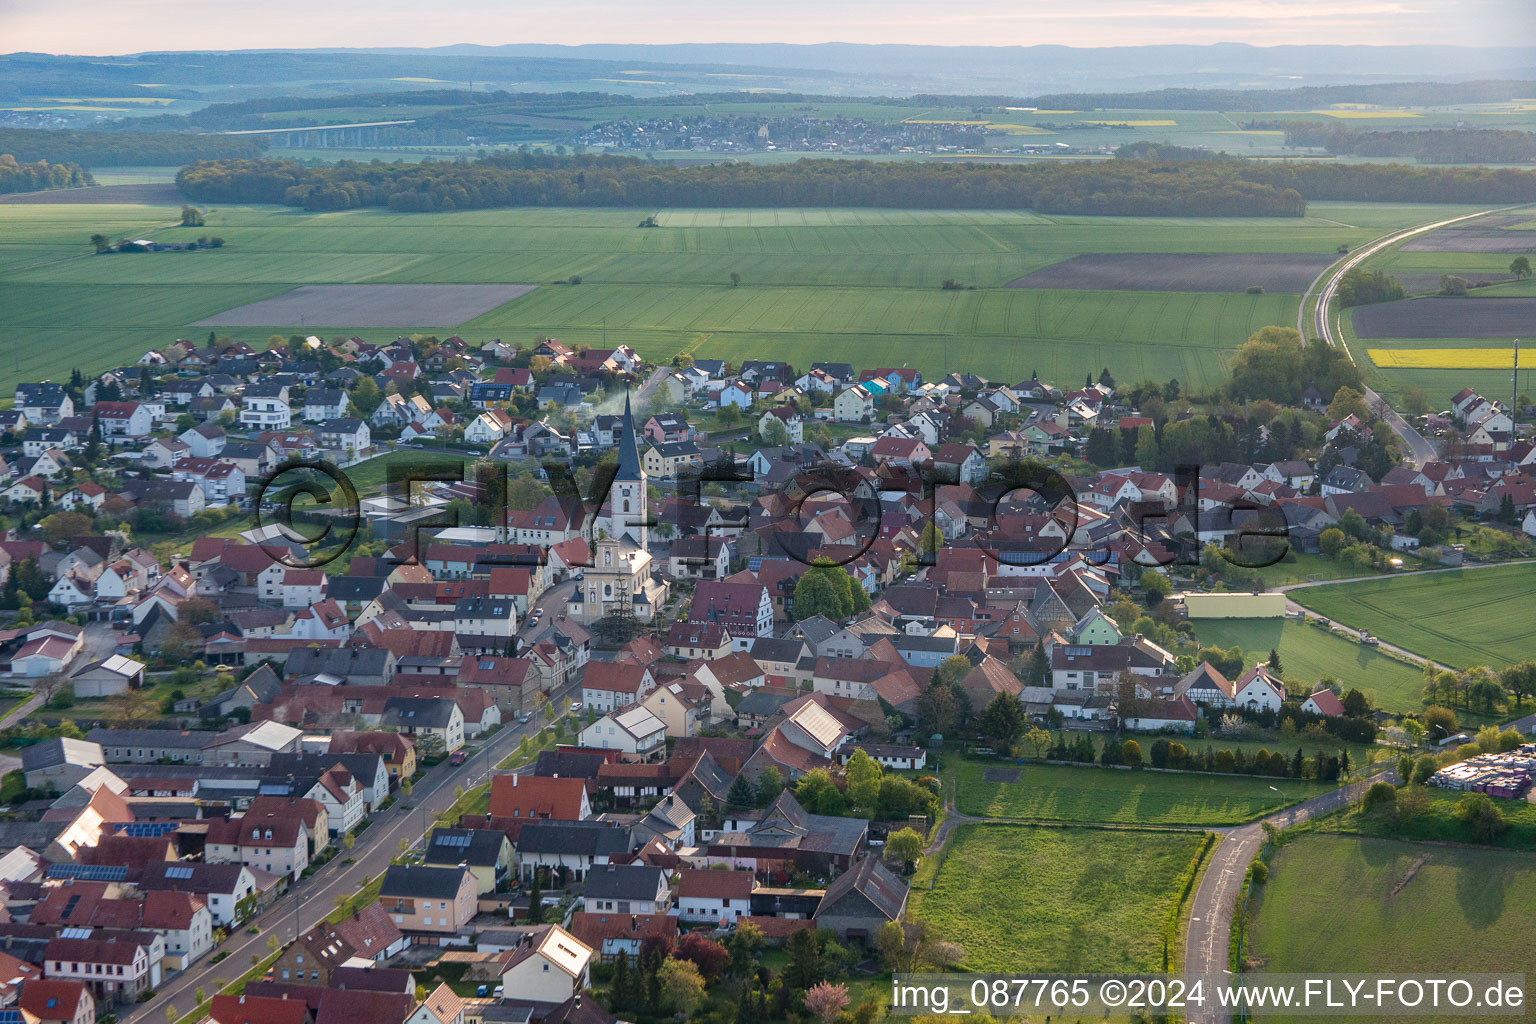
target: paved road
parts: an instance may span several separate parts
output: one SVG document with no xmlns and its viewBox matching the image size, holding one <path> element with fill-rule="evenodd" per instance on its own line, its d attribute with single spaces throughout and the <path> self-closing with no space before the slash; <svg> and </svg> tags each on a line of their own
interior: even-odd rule
<svg viewBox="0 0 1536 1024">
<path fill-rule="evenodd" d="M 1213 853 L 1191 904 L 1184 963 L 1185 975 L 1218 975 L 1228 973 L 1231 928 L 1237 899 L 1249 865 L 1258 854 L 1264 842 L 1263 824 L 1257 822 L 1227 831 Z M 1263 820 L 1282 828 L 1337 809 L 1361 797 L 1370 784 L 1396 777 L 1390 766 L 1381 766 L 1376 773 L 1360 781 L 1300 803 Z M 1232 1018 L 1226 1009 L 1208 1005 L 1199 1011 L 1190 1010 L 1187 1024 L 1224 1024 Z"/>
<path fill-rule="evenodd" d="M 1387 247 L 1415 236 L 1455 223 L 1482 216 L 1495 211 L 1487 210 L 1387 234 L 1358 248 L 1319 275 L 1303 296 L 1297 323 L 1298 330 L 1306 337 L 1309 325 L 1314 337 L 1321 338 L 1334 347 L 1340 347 L 1353 358 L 1342 338 L 1335 335 L 1334 326 L 1329 317 L 1330 306 L 1343 275 Z M 1365 399 L 1374 412 L 1384 420 L 1409 450 L 1411 464 L 1417 468 L 1438 456 L 1435 447 L 1400 416 L 1376 391 L 1366 387 Z M 1320 286 L 1310 325 L 1306 323 L 1307 298 Z"/>
<path fill-rule="evenodd" d="M 525 726 L 513 720 L 462 766 L 454 767 L 445 762 L 433 768 L 415 785 L 414 792 L 375 817 L 350 852 L 342 851 L 336 858 L 271 905 L 253 922 L 261 928 L 257 936 L 238 930 L 219 948 L 231 954 L 219 964 L 210 964 L 208 957 L 160 987 L 154 999 L 122 1011 L 119 1020 L 157 1024 L 165 1015 L 166 1004 L 175 1005 L 178 1014 L 189 1012 L 195 1004 L 195 990 L 202 987 L 208 997 L 251 968 L 251 955 L 268 956 L 267 937 L 274 934 L 284 944 L 315 925 L 333 910 L 335 896 L 358 893 L 371 878 L 383 872 L 398 853 L 401 838 L 413 844 L 422 837 L 428 825 L 455 802 L 454 787 L 470 788 L 484 781 L 498 762 L 513 752 L 523 737 L 536 734 L 541 728 L 542 714 Z M 568 697 L 571 686 L 551 695 L 557 708 Z"/>
</svg>

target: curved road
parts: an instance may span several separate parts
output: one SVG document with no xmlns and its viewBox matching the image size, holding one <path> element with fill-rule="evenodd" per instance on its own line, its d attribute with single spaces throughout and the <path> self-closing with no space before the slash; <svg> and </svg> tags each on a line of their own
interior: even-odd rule
<svg viewBox="0 0 1536 1024">
<path fill-rule="evenodd" d="M 1365 244 L 1328 268 L 1315 280 L 1304 295 L 1298 312 L 1297 329 L 1303 336 L 1307 335 L 1307 301 L 1314 291 L 1319 292 L 1312 316 L 1312 336 L 1322 339 L 1332 346 L 1341 348 L 1353 359 L 1348 347 L 1335 332 L 1329 320 L 1329 310 L 1343 275 L 1388 247 L 1412 237 L 1463 221 L 1483 216 L 1496 211 L 1486 210 L 1390 233 Z M 1364 396 L 1370 407 L 1383 418 L 1409 451 L 1411 464 L 1416 468 L 1437 457 L 1436 449 L 1376 392 L 1367 386 Z"/>
<path fill-rule="evenodd" d="M 1212 853 L 1190 906 L 1183 973 L 1189 977 L 1222 975 L 1229 972 L 1231 930 L 1237 899 L 1250 864 L 1259 853 L 1264 843 L 1264 821 L 1281 829 L 1340 808 L 1360 798 L 1373 782 L 1395 779 L 1395 771 L 1384 764 L 1366 778 L 1278 812 L 1268 818 L 1227 831 Z M 1232 1013 L 1226 1008 L 1208 1005 L 1199 1010 L 1189 1010 L 1187 1024 L 1228 1024 Z"/>
</svg>

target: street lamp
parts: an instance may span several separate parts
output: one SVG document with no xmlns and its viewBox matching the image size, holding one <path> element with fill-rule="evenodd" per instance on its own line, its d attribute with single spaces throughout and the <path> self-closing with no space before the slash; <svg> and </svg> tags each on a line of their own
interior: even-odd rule
<svg viewBox="0 0 1536 1024">
<path fill-rule="evenodd" d="M 1280 795 L 1282 803 L 1282 809 L 1286 801 L 1284 793 L 1277 787 L 1273 785 L 1269 785 L 1268 788 Z"/>
</svg>

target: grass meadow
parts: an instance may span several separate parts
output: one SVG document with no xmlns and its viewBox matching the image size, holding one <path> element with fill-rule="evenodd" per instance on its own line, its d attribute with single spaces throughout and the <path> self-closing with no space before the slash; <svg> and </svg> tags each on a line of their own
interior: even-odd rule
<svg viewBox="0 0 1536 1024">
<path fill-rule="evenodd" d="M 1518 971 L 1536 937 L 1536 867 L 1528 853 L 1430 846 L 1379 839 L 1304 836 L 1281 847 L 1272 861 L 1270 876 L 1250 908 L 1249 955 L 1266 972 L 1353 972 L 1434 976 L 1442 973 Z M 1267 1022 L 1291 1019 L 1267 1014 L 1257 1019 Z"/>
<path fill-rule="evenodd" d="M 1536 563 L 1519 564 L 1404 576 L 1308 588 L 1291 592 L 1292 599 L 1336 621 L 1355 628 L 1365 628 L 1383 639 L 1413 652 L 1456 667 L 1483 665 L 1498 667 L 1531 657 L 1536 633 Z"/>
<path fill-rule="evenodd" d="M 959 759 L 956 770 L 958 811 L 973 816 L 1076 822 L 1173 825 L 1229 825 L 1245 822 L 1280 809 L 1283 798 L 1270 788 L 1274 780 L 1252 776 L 1122 770 L 1087 766 L 1024 764 L 1016 782 L 986 782 L 983 774 L 988 767 L 1007 768 L 1007 762 Z M 1287 802 L 1295 802 L 1330 790 L 1330 785 L 1291 779 L 1279 783 Z M 1138 736 L 1145 752 L 1152 739 Z M 1205 746 L 1206 740 L 1180 741 Z"/>
<path fill-rule="evenodd" d="M 402 215 L 374 209 L 317 215 L 282 207 L 215 207 L 203 228 L 179 228 L 176 206 L 46 205 L 0 207 L 0 394 L 17 382 L 113 366 L 181 337 L 204 337 L 208 331 L 186 326 L 204 317 L 305 284 L 539 283 L 537 291 L 462 324 L 413 323 L 369 330 L 342 323 L 277 324 L 219 331 L 252 343 L 300 331 L 383 340 L 414 331 L 524 341 L 545 333 L 573 343 L 628 343 L 650 359 L 667 360 L 680 351 L 722 358 L 845 359 L 862 365 L 873 346 L 928 374 L 963 368 L 1008 381 L 1031 375 L 1067 383 L 1109 365 L 1119 379 L 1177 379 L 1201 390 L 1224 381 L 1229 353 L 1259 326 L 1294 322 L 1297 296 L 1284 294 L 1044 291 L 1002 287 L 1032 270 L 1084 253 L 1332 252 L 1339 244 L 1358 244 L 1390 228 L 1444 216 L 1455 207 L 1316 203 L 1309 217 L 1293 220 L 1046 217 L 1027 212 L 855 209 L 663 210 L 656 230 L 636 227 L 648 209 L 515 209 Z M 217 251 L 94 256 L 87 239 L 94 233 L 173 240 L 217 233 L 228 244 Z"/>
<path fill-rule="evenodd" d="M 1319 627 L 1288 619 L 1204 619 L 1195 621 L 1196 634 L 1202 642 L 1225 648 L 1239 644 L 1252 660 L 1266 658 L 1270 649 L 1279 652 L 1283 676 L 1292 683 L 1314 684 L 1323 677 L 1335 678 L 1345 689 L 1356 688 L 1370 697 L 1375 706 L 1390 712 L 1416 713 L 1422 709 L 1423 671 Z M 1311 588 L 1296 593 L 1309 594 Z"/>
<path fill-rule="evenodd" d="M 964 823 L 956 829 L 931 891 L 914 893 L 918 913 L 946 939 L 958 942 L 965 948 L 964 969 L 971 971 L 1042 971 L 1148 972 L 1164 970 L 1163 927 L 1180 902 L 1185 880 L 1205 837 L 1201 832 L 1160 832 Z"/>
</svg>

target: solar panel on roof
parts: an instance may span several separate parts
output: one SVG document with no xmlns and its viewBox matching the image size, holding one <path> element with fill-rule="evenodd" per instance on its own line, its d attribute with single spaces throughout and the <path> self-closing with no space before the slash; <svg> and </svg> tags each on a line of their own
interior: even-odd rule
<svg viewBox="0 0 1536 1024">
<path fill-rule="evenodd" d="M 59 935 L 61 938 L 72 939 L 89 939 L 92 934 L 92 929 L 71 927 L 62 929 Z"/>
<path fill-rule="evenodd" d="M 0 1009 L 0 1024 L 23 1024 L 23 1019 L 19 1010 L 11 1007 L 6 1009 Z"/>
<path fill-rule="evenodd" d="M 194 872 L 191 867 L 183 866 L 172 866 L 165 869 L 165 877 L 170 878 L 188 880 L 194 877 Z"/>
<path fill-rule="evenodd" d="M 178 823 L 172 822 L 132 822 L 120 825 L 120 833 L 129 837 L 144 838 L 159 838 L 172 833 L 179 827 Z"/>
<path fill-rule="evenodd" d="M 54 879 L 77 879 L 91 881 L 121 881 L 127 878 L 127 870 L 126 866 L 112 865 L 52 864 L 47 871 L 47 877 Z"/>
</svg>

